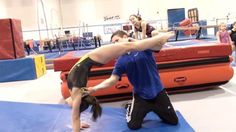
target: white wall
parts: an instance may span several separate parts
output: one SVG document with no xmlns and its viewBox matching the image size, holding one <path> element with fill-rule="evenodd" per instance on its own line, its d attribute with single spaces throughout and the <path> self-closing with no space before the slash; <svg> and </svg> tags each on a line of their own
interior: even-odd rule
<svg viewBox="0 0 236 132">
<path fill-rule="evenodd" d="M 57 0 L 43 0 L 43 4 L 41 1 L 42 0 L 34 0 L 38 2 L 35 4 L 35 8 L 37 8 L 38 9 L 39 27 L 40 25 L 39 29 L 42 30 L 41 37 L 41 39 L 47 38 L 51 38 L 56 34 L 58 34 L 58 30 L 49 30 L 49 29 L 60 28 L 61 28 L 62 24 L 61 14 L 59 6 L 59 1 Z M 43 9 L 44 9 L 46 17 L 46 19 L 45 20 Z M 48 29 L 48 30 L 45 31 L 45 29 Z"/>
<path fill-rule="evenodd" d="M 0 1 L 0 20 L 2 18 L 6 18 L 7 17 L 6 8 L 5 10 L 6 5 L 5 7 L 5 1 L 1 0 Z"/>
<path fill-rule="evenodd" d="M 122 16 L 123 12 L 122 7 L 122 1 L 117 2 L 117 0 L 67 0 L 62 0 L 62 6 L 63 16 L 64 26 L 72 26 L 79 25 L 79 22 L 84 23 L 82 22 L 89 24 L 99 24 L 103 23 L 103 19 L 105 15 L 106 16 L 118 15 Z"/>
<path fill-rule="evenodd" d="M 109 24 L 113 23 L 128 22 L 128 18 L 131 14 L 135 14 L 139 11 L 143 18 L 143 19 L 148 20 L 167 19 L 167 9 L 176 8 L 185 8 L 186 11 L 191 8 L 198 8 L 199 14 L 200 19 L 205 19 L 210 21 L 208 22 L 215 25 L 215 19 L 220 18 L 226 18 L 228 13 L 232 14 L 228 17 L 234 17 L 235 19 L 229 20 L 228 22 L 236 21 L 236 15 L 234 0 L 170 0 L 44 0 L 46 15 L 47 20 L 49 28 L 70 27 L 76 27 L 86 25 Z M 6 17 L 17 18 L 22 20 L 22 24 L 23 30 L 38 30 L 37 9 L 37 0 L 0 0 L 0 17 L 2 18 Z M 39 8 L 39 14 L 40 18 L 39 23 L 41 29 L 45 29 L 45 23 L 42 12 L 42 8 Z M 104 16 L 114 16 L 119 15 L 121 19 L 117 20 L 104 21 Z M 103 29 L 101 26 L 97 28 L 88 28 L 96 33 L 101 33 Z M 38 33 L 26 33 L 23 35 L 29 37 L 38 36 Z M 58 34 L 58 30 L 54 31 L 50 31 L 49 36 L 50 38 L 54 34 Z M 42 36 L 43 38 L 47 37 L 46 31 L 42 31 Z"/>
<path fill-rule="evenodd" d="M 12 18 L 21 19 L 22 21 L 22 27 L 25 29 L 30 29 L 35 28 L 35 26 L 37 23 L 36 11 L 34 7 L 34 0 L 1 0 L 4 1 L 4 7 L 6 11 L 6 17 L 8 18 Z"/>
</svg>

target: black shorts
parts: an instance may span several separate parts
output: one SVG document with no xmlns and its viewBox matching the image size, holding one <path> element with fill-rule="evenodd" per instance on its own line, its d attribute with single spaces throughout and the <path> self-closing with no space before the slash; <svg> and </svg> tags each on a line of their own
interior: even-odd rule
<svg viewBox="0 0 236 132">
<path fill-rule="evenodd" d="M 88 78 L 88 75 L 93 65 L 100 66 L 104 65 L 103 64 L 96 62 L 91 59 L 87 56 L 83 57 L 85 58 L 81 58 L 82 60 L 75 64 L 70 71 L 67 78 L 68 88 L 72 90 L 73 87 L 77 87 L 79 88 L 86 87 Z"/>
</svg>

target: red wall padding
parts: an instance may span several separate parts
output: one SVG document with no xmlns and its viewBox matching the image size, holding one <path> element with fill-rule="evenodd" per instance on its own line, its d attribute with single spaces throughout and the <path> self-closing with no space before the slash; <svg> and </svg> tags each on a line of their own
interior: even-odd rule
<svg viewBox="0 0 236 132">
<path fill-rule="evenodd" d="M 21 25 L 21 21 L 16 19 L 0 19 L 0 60 L 9 59 L 21 58 L 25 57 L 24 47 L 23 42 L 22 30 Z"/>
</svg>

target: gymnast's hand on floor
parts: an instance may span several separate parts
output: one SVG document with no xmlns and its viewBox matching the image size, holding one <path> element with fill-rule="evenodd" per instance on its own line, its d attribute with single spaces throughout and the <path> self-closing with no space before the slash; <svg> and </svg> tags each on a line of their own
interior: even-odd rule
<svg viewBox="0 0 236 132">
<path fill-rule="evenodd" d="M 89 124 L 82 122 L 80 125 L 80 129 L 89 128 L 91 126 Z"/>
<path fill-rule="evenodd" d="M 67 97 L 69 98 L 65 99 L 65 103 L 71 107 L 72 107 L 72 98 L 71 97 Z"/>
</svg>

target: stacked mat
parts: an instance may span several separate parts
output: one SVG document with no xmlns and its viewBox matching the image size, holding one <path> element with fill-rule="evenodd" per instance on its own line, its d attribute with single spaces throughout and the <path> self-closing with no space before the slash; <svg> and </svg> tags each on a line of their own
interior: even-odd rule
<svg viewBox="0 0 236 132">
<path fill-rule="evenodd" d="M 23 80 L 29 80 L 38 78 L 41 76 L 46 73 L 45 60 L 44 55 L 41 55 L 30 57 L 25 58 L 25 54 L 23 40 L 22 34 L 21 21 L 16 19 L 0 19 L 0 72 L 0 82 L 18 81 Z"/>
<path fill-rule="evenodd" d="M 177 92 L 197 90 L 209 88 L 227 83 L 233 76 L 233 69 L 230 64 L 232 60 L 230 56 L 232 52 L 231 46 L 227 44 L 224 44 L 199 40 L 190 40 L 186 41 L 180 41 L 168 43 L 169 46 L 167 46 L 158 53 L 154 53 L 154 56 L 156 59 L 161 79 L 164 85 L 168 92 Z M 107 89 L 103 89 L 93 94 L 98 97 L 98 99 L 106 101 L 107 100 L 113 100 L 124 98 L 131 97 L 132 87 L 128 80 L 126 76 L 123 76 L 120 82 L 116 85 L 111 88 Z M 63 98 L 67 98 L 69 95 L 66 78 L 67 74 L 70 69 L 79 59 L 79 57 L 75 55 L 75 52 L 73 52 L 74 55 L 66 56 L 54 60 L 54 70 L 62 72 L 60 77 L 62 81 L 61 89 Z M 108 78 L 111 74 L 115 60 L 114 60 L 102 67 L 93 67 L 90 75 L 89 76 L 88 86 L 93 86 L 99 83 Z"/>
<path fill-rule="evenodd" d="M 7 60 L 0 60 L 0 82 L 19 81 L 25 80 L 29 80 L 36 79 L 40 77 L 46 73 L 46 68 L 45 59 L 44 55 L 35 55 L 37 56 L 33 56 L 24 58 L 13 59 Z"/>
<path fill-rule="evenodd" d="M 23 43 L 22 30 L 21 25 L 21 21 L 16 19 L 0 19 L 0 56 L 0 60 L 11 59 L 21 58 L 25 57 L 24 47 Z"/>
</svg>

